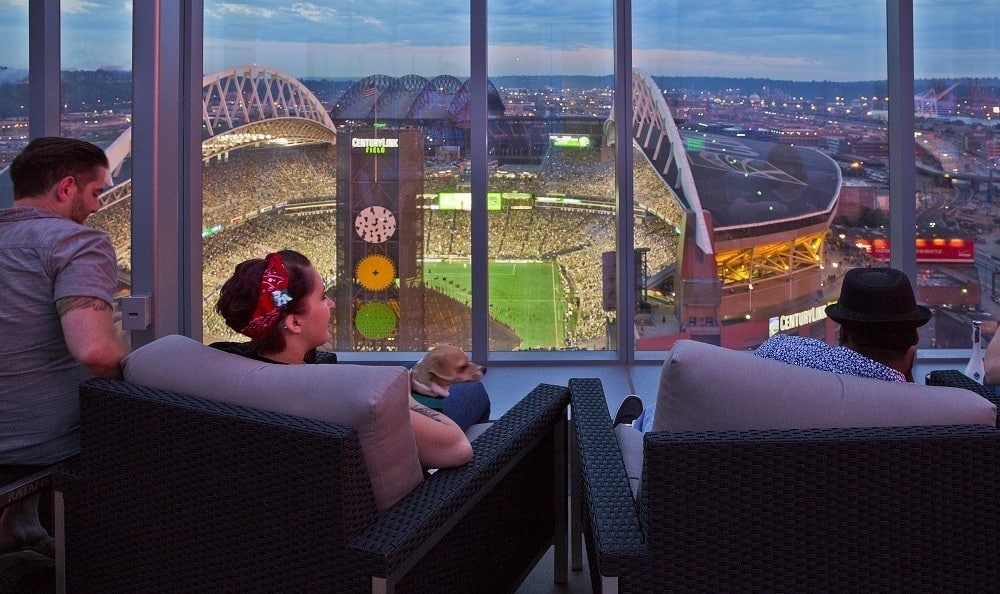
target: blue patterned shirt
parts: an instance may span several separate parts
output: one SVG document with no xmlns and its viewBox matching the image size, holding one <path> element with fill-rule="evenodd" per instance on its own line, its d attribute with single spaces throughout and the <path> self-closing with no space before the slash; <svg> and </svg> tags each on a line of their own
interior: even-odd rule
<svg viewBox="0 0 1000 594">
<path fill-rule="evenodd" d="M 888 381 L 906 382 L 905 375 L 844 346 L 833 347 L 824 342 L 815 339 L 799 336 L 776 334 L 768 339 L 756 349 L 755 355 L 767 359 L 779 361 L 798 366 L 830 371 L 840 374 L 871 378 Z"/>
</svg>

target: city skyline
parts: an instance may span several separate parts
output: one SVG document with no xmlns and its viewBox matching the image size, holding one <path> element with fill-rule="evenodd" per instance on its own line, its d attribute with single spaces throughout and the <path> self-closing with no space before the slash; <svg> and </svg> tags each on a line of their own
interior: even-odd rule
<svg viewBox="0 0 1000 594">
<path fill-rule="evenodd" d="M 205 73 L 256 62 L 302 78 L 359 78 L 374 73 L 468 76 L 469 3 L 450 0 L 435 2 L 377 0 L 329 2 L 294 2 L 281 7 L 263 0 L 205 1 Z M 633 64 L 656 76 L 703 76 L 758 77 L 780 80 L 878 81 L 886 77 L 884 2 L 872 0 L 856 3 L 848 9 L 817 1 L 795 3 L 707 1 L 683 5 L 633 1 Z M 494 2 L 489 4 L 490 76 L 566 74 L 598 76 L 612 73 L 612 3 L 607 0 L 582 0 L 574 3 Z M 1000 77 L 1000 51 L 995 40 L 1000 30 L 1000 0 L 940 2 L 915 1 L 915 70 L 917 78 Z M 118 0 L 62 0 L 63 70 L 130 69 L 131 2 Z M 0 0 L 0 65 L 19 70 L 27 68 L 27 0 Z"/>
</svg>

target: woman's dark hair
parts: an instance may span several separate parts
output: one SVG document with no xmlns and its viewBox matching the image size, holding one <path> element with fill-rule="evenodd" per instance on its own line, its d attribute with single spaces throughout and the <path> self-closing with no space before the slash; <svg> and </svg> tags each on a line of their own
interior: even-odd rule
<svg viewBox="0 0 1000 594">
<path fill-rule="evenodd" d="M 268 262 L 264 259 L 251 259 L 237 265 L 233 274 L 223 285 L 215 309 L 225 319 L 227 326 L 240 333 L 249 324 L 260 297 L 261 281 Z M 291 250 L 282 250 L 277 252 L 281 257 L 289 276 L 287 291 L 292 300 L 283 307 L 282 314 L 263 339 L 251 342 L 249 348 L 252 353 L 259 355 L 265 355 L 282 351 L 285 347 L 285 339 L 282 331 L 283 319 L 290 314 L 302 314 L 307 308 L 306 296 L 314 290 L 314 277 L 307 271 L 312 265 L 309 259 L 301 253 Z"/>
<path fill-rule="evenodd" d="M 44 195 L 58 182 L 68 176 L 74 176 L 81 186 L 94 180 L 97 167 L 109 168 L 109 162 L 103 150 L 89 142 L 70 138 L 52 137 L 42 137 L 32 140 L 12 162 L 9 171 L 14 190 L 14 199 Z"/>
</svg>

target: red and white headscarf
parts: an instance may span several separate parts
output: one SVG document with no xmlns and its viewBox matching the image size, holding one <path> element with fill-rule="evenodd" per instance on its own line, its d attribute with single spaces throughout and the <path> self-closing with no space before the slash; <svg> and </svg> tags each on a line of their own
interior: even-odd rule
<svg viewBox="0 0 1000 594">
<path fill-rule="evenodd" d="M 259 299 L 253 315 L 247 326 L 240 332 L 255 341 L 263 340 L 280 318 L 284 307 L 293 300 L 288 293 L 289 275 L 280 255 L 276 253 L 271 253 L 266 256 L 267 266 L 263 274 L 260 285 Z"/>
</svg>

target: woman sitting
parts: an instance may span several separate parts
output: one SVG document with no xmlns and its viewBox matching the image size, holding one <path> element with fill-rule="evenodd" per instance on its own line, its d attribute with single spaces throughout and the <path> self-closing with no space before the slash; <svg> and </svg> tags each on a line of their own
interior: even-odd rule
<svg viewBox="0 0 1000 594">
<path fill-rule="evenodd" d="M 306 256 L 291 250 L 268 254 L 265 259 L 253 259 L 240 263 L 222 288 L 216 309 L 232 329 L 250 338 L 249 347 L 236 352 L 255 359 L 280 364 L 296 365 L 315 361 L 315 349 L 331 340 L 330 319 L 334 302 L 326 295 L 323 281 Z M 410 396 L 410 418 L 414 433 L 419 461 L 425 467 L 441 468 L 463 465 L 472 458 L 472 449 L 462 427 L 447 415 L 420 404 Z M 445 401 L 458 397 L 452 408 L 476 422 L 489 416 L 489 400 L 481 385 L 458 384 L 458 393 L 452 393 Z"/>
</svg>

